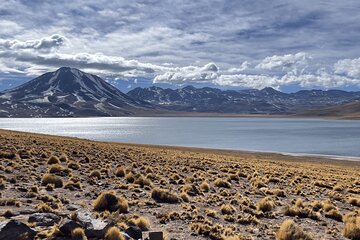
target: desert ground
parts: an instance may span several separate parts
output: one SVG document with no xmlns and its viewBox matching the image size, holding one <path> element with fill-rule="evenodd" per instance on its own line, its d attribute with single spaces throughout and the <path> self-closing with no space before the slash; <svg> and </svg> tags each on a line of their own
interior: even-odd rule
<svg viewBox="0 0 360 240">
<path fill-rule="evenodd" d="M 80 226 L 67 235 L 59 229 L 65 219 L 76 219 L 77 210 L 89 210 L 92 218 L 113 223 L 103 236 L 104 239 L 123 239 L 119 233 L 131 225 L 137 225 L 145 234 L 149 231 L 163 231 L 167 239 L 276 239 L 280 240 L 313 239 L 360 239 L 360 162 L 335 160 L 323 158 L 287 156 L 285 155 L 219 150 L 99 142 L 80 139 L 0 130 L 0 223 L 14 218 L 25 224 L 35 231 L 37 239 L 91 239 Z M 62 219 L 45 227 L 28 217 L 35 213 L 53 213 Z"/>
</svg>

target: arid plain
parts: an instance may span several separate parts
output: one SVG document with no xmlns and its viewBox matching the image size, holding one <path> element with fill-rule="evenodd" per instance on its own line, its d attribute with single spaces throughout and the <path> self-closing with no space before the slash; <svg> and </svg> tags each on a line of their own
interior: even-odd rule
<svg viewBox="0 0 360 240">
<path fill-rule="evenodd" d="M 234 151 L 97 142 L 79 139 L 0 130 L 0 222 L 8 218 L 17 219 L 36 230 L 37 239 L 67 239 L 59 229 L 61 222 L 45 227 L 40 227 L 29 221 L 27 213 L 42 212 L 51 212 L 62 218 L 74 218 L 75 207 L 89 210 L 95 218 L 102 219 L 113 224 L 120 231 L 133 223 L 145 231 L 165 231 L 168 239 L 277 239 L 281 240 L 300 239 L 360 239 L 360 162 L 333 160 L 323 158 L 295 157 L 276 154 L 254 153 Z M 79 228 L 80 233 L 73 233 L 73 239 L 86 238 Z M 108 234 L 103 238 L 116 239 L 116 233 L 110 238 Z"/>
</svg>

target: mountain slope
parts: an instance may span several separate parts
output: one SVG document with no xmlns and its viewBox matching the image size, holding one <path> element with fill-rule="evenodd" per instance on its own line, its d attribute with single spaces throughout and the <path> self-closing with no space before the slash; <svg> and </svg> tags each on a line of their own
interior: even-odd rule
<svg viewBox="0 0 360 240">
<path fill-rule="evenodd" d="M 0 116 L 27 117 L 64 116 L 116 116 L 131 115 L 135 113 L 152 109 L 151 105 L 138 100 L 135 100 L 111 85 L 99 77 L 91 74 L 86 73 L 74 68 L 63 67 L 54 72 L 46 73 L 18 87 L 0 93 Z"/>
<path fill-rule="evenodd" d="M 178 89 L 164 89 L 159 87 L 141 88 L 137 88 L 128 92 L 128 95 L 136 99 L 148 102 L 166 109 L 178 111 L 227 113 L 254 114 L 294 114 L 298 112 L 303 112 L 310 109 L 317 109 L 323 107 L 327 107 L 350 102 L 355 100 L 360 99 L 360 92 L 350 92 L 335 90 L 324 91 L 320 90 L 304 90 L 294 93 L 283 93 L 272 88 L 265 88 L 261 90 L 252 89 L 236 91 L 230 90 L 223 91 L 219 89 L 207 87 L 201 88 L 197 88 L 190 86 Z"/>
<path fill-rule="evenodd" d="M 308 116 L 329 117 L 341 118 L 346 119 L 360 119 L 360 101 L 354 101 L 354 102 L 338 105 L 322 109 L 318 109 L 310 111 L 305 112 L 298 115 Z"/>
</svg>

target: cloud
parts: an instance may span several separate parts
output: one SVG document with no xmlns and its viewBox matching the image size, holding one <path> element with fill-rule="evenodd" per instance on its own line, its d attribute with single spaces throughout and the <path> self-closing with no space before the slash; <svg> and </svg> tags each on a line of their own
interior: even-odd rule
<svg viewBox="0 0 360 240">
<path fill-rule="evenodd" d="M 54 34 L 54 35 L 47 37 L 42 38 L 38 40 L 29 40 L 25 41 L 15 40 L 6 40 L 0 39 L 0 48 L 15 49 L 24 49 L 45 50 L 49 50 L 55 48 L 57 48 L 65 44 L 67 40 L 65 37 L 58 34 Z"/>
<path fill-rule="evenodd" d="M 304 68 L 307 64 L 307 60 L 310 58 L 307 53 L 302 52 L 298 52 L 300 53 L 293 54 L 289 54 L 278 56 L 280 55 L 275 55 L 268 57 L 264 58 L 256 67 L 256 68 L 269 70 L 276 69 L 288 70 L 289 69 L 295 69 L 297 70 L 300 66 Z"/>
<path fill-rule="evenodd" d="M 275 76 L 258 75 L 242 74 L 236 74 L 232 75 L 222 75 L 218 78 L 213 81 L 213 83 L 222 86 L 236 86 L 246 88 L 253 88 L 260 89 L 266 87 L 272 86 L 273 87 L 278 87 L 278 78 Z"/>
<path fill-rule="evenodd" d="M 230 73 L 239 73 L 244 71 L 245 70 L 249 69 L 250 65 L 251 65 L 248 61 L 244 61 L 240 66 L 240 67 L 229 68 L 227 71 Z"/>
<path fill-rule="evenodd" d="M 335 73 L 339 74 L 343 74 L 349 77 L 356 78 L 360 78 L 360 58 L 355 58 L 357 59 L 346 59 L 340 60 L 334 64 Z"/>
<path fill-rule="evenodd" d="M 14 34 L 18 32 L 23 29 L 20 25 L 15 22 L 2 19 L 4 20 L 0 20 L 0 36 L 3 35 L 7 35 Z"/>
<path fill-rule="evenodd" d="M 302 52 L 294 54 L 278 55 L 269 56 L 259 60 L 245 61 L 238 67 L 221 70 L 216 63 L 210 62 L 201 66 L 191 65 L 179 67 L 173 64 L 164 64 L 160 65 L 119 56 L 113 56 L 102 53 L 94 53 L 82 52 L 73 54 L 61 52 L 64 42 L 71 41 L 61 35 L 51 35 L 51 36 L 35 40 L 20 41 L 16 40 L 6 40 L 0 41 L 0 71 L 7 73 L 25 74 L 35 76 L 62 66 L 70 66 L 117 80 L 123 80 L 141 77 L 153 78 L 153 83 L 166 83 L 183 85 L 196 83 L 213 84 L 221 86 L 235 86 L 245 88 L 256 88 L 273 87 L 277 88 L 288 85 L 298 85 L 302 87 L 309 87 L 313 86 L 326 88 L 347 86 L 351 85 L 360 86 L 359 78 L 359 59 L 344 59 L 337 62 L 334 66 L 334 71 L 326 71 L 321 68 L 314 71 L 307 71 L 306 67 L 310 58 L 308 54 Z"/>
<path fill-rule="evenodd" d="M 156 76 L 153 81 L 155 83 L 171 83 L 180 84 L 189 83 L 210 82 L 214 80 L 218 77 L 218 73 L 219 69 L 215 63 L 209 63 L 201 67 L 193 66 L 181 67 L 171 68 L 167 69 L 168 71 L 162 74 Z"/>
</svg>

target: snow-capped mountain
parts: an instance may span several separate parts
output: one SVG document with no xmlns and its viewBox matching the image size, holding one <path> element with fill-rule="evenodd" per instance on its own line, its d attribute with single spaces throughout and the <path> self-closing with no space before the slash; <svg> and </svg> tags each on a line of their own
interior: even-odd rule
<svg viewBox="0 0 360 240">
<path fill-rule="evenodd" d="M 0 116 L 31 117 L 60 116 L 116 116 L 131 115 L 139 111 L 145 111 L 152 108 L 149 104 L 133 99 L 97 76 L 83 72 L 77 69 L 68 67 L 63 67 L 54 72 L 46 73 L 18 87 L 0 93 Z"/>
</svg>

